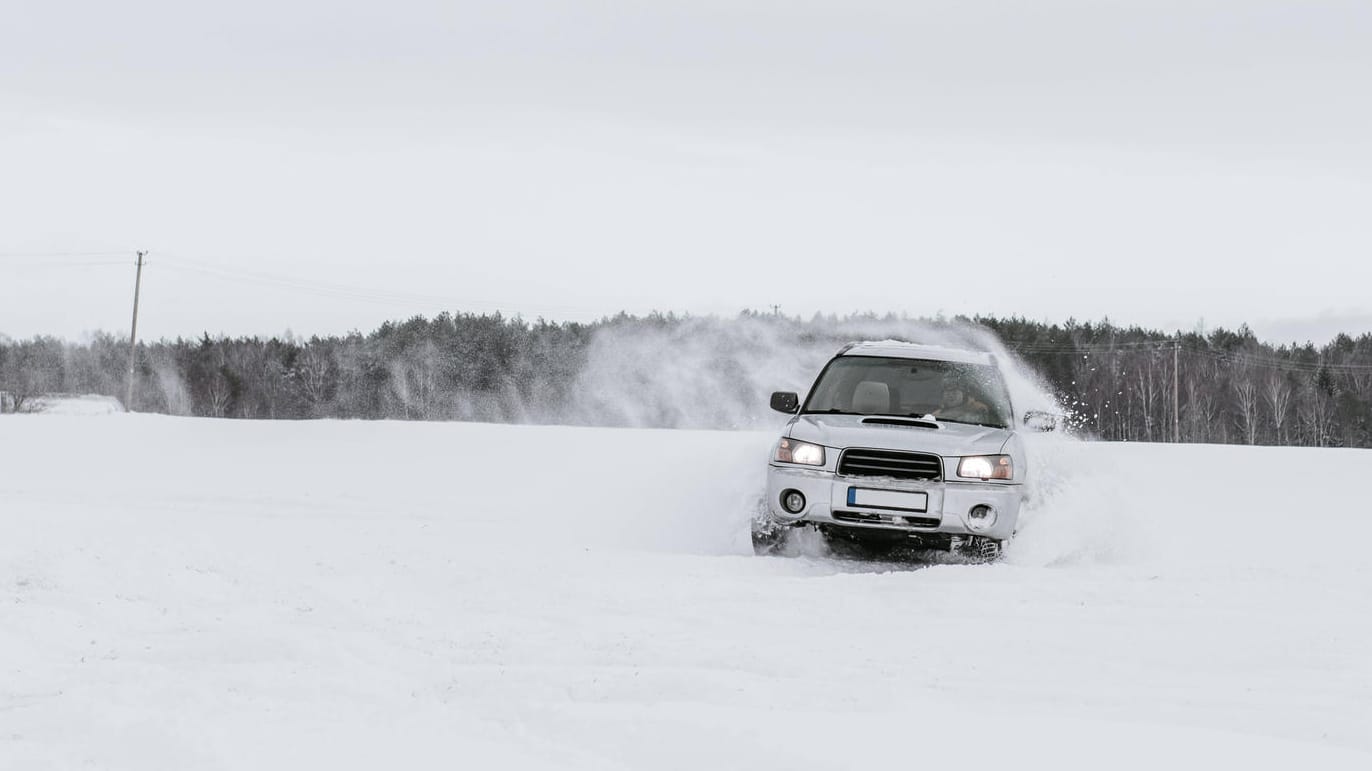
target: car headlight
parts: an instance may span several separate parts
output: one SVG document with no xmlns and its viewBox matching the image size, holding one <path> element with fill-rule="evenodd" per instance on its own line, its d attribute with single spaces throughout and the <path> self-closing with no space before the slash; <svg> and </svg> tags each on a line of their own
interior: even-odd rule
<svg viewBox="0 0 1372 771">
<path fill-rule="evenodd" d="M 780 462 L 801 464 L 805 465 L 822 466 L 825 462 L 825 455 L 824 448 L 819 445 L 798 441 L 787 438 L 782 438 L 777 447 L 775 459 Z"/>
<path fill-rule="evenodd" d="M 965 478 L 975 478 L 983 480 L 996 479 L 1008 480 L 1013 479 L 1014 473 L 1011 457 L 1007 455 L 989 455 L 985 456 L 969 456 L 962 458 L 958 466 L 958 476 Z"/>
</svg>

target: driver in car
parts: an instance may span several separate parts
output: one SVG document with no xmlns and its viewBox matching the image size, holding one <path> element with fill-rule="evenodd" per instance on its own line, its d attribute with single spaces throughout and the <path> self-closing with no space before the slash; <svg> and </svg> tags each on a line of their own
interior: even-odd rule
<svg viewBox="0 0 1372 771">
<path fill-rule="evenodd" d="M 949 381 L 944 384 L 940 407 L 935 417 L 952 421 L 975 423 L 991 422 L 991 410 L 989 406 L 970 395 L 962 385 L 954 381 Z"/>
</svg>

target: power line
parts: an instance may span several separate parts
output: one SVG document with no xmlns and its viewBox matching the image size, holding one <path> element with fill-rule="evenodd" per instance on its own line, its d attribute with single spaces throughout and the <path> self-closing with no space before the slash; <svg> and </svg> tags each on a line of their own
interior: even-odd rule
<svg viewBox="0 0 1372 771">
<path fill-rule="evenodd" d="M 444 307 L 472 307 L 492 310 L 526 308 L 539 312 L 558 313 L 584 313 L 587 309 L 568 306 L 539 306 L 531 308 L 526 304 L 488 300 L 472 300 L 443 295 L 376 289 L 347 284 L 314 280 L 260 271 L 247 270 L 174 254 L 162 254 L 161 267 L 209 276 L 219 279 L 254 285 L 302 292 L 318 296 L 393 305 L 408 305 L 423 304 Z"/>
<path fill-rule="evenodd" d="M 1144 352 L 1161 354 L 1169 352 L 1192 354 L 1233 365 L 1249 365 L 1297 372 L 1316 373 L 1323 371 L 1338 373 L 1372 373 L 1372 364 L 1364 364 L 1320 361 L 1313 362 L 1279 358 L 1268 355 L 1189 346 L 1175 341 L 1157 341 L 1120 344 L 1087 343 L 1076 346 L 1061 346 L 1007 345 L 1008 349 L 1016 353 L 1040 355 L 1076 355 L 1087 356 L 1095 354 L 1134 353 Z"/>
<path fill-rule="evenodd" d="M 1247 365 L 1314 373 L 1325 371 L 1337 373 L 1372 373 L 1372 365 L 1336 362 L 1306 362 L 1285 360 L 1249 354 L 1196 350 L 1195 352 L 1221 362 L 1233 365 Z"/>
<path fill-rule="evenodd" d="M 567 306 L 544 306 L 532 308 L 522 303 L 458 298 L 454 296 L 389 290 L 308 279 L 262 271 L 251 270 L 181 255 L 160 253 L 162 267 L 223 280 L 336 299 L 392 305 L 431 305 L 492 310 L 521 308 L 551 314 L 586 313 L 586 308 Z M 1006 345 L 1008 349 L 1018 354 L 1086 356 L 1104 354 L 1139 353 L 1161 354 L 1171 352 L 1176 360 L 1182 351 L 1232 365 L 1258 366 L 1294 372 L 1315 373 L 1322 371 L 1353 374 L 1372 373 L 1372 364 L 1297 361 L 1260 354 L 1192 346 L 1177 340 L 1098 342 L 1045 341 Z M 29 268 L 83 268 L 129 265 L 129 260 L 96 259 L 114 256 L 136 256 L 141 265 L 144 252 L 107 251 L 0 253 L 0 258 L 7 259 L 6 271 L 18 266 Z"/>
<path fill-rule="evenodd" d="M 125 260 L 87 260 L 83 261 L 45 261 L 27 262 L 23 261 L 7 262 L 4 267 L 5 272 L 9 273 L 17 269 L 31 269 L 38 270 L 76 268 L 115 266 L 126 266 L 130 263 Z"/>
<path fill-rule="evenodd" d="M 1074 353 L 1107 352 L 1151 348 L 1161 350 L 1170 350 L 1171 341 L 1141 341 L 1140 342 L 1094 343 L 1073 344 L 1069 343 L 1047 343 L 1037 344 L 1033 343 L 1007 346 L 1014 350 L 1019 351 L 1041 353 Z"/>
<path fill-rule="evenodd" d="M 124 250 L 122 251 L 92 251 L 82 252 L 78 251 L 68 252 L 18 252 L 0 253 L 0 259 L 24 259 L 33 258 L 37 259 L 73 257 L 107 257 L 133 254 L 133 250 Z"/>
</svg>

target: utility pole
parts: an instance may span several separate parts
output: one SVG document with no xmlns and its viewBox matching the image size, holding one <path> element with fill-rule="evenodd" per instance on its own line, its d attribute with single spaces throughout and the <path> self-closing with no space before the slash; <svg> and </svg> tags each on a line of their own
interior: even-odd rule
<svg viewBox="0 0 1372 771">
<path fill-rule="evenodd" d="M 124 405 L 127 412 L 131 412 L 134 387 L 139 301 L 141 286 L 141 274 L 144 262 L 145 251 L 138 251 L 132 319 L 132 325 L 129 348 L 126 396 Z"/>
<path fill-rule="evenodd" d="M 1173 349 L 1174 353 L 1173 390 L 1173 427 L 1174 443 L 1180 443 L 1179 416 L 1179 361 L 1180 339 L 1174 341 Z"/>
</svg>

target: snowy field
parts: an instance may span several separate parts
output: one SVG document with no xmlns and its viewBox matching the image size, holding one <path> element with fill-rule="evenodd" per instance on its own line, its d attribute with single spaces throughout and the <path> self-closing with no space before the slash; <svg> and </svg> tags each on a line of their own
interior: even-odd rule
<svg viewBox="0 0 1372 771">
<path fill-rule="evenodd" d="M 0 769 L 443 769 L 1234 768 L 1372 769 L 1372 518 L 1363 481 L 1372 476 L 1372 451 L 1084 444 L 1043 437 L 1036 449 L 1041 490 L 1004 564 L 924 566 L 837 560 L 819 553 L 793 558 L 751 557 L 746 529 L 773 434 L 370 422 L 237 422 L 120 415 L 0 416 Z"/>
</svg>

